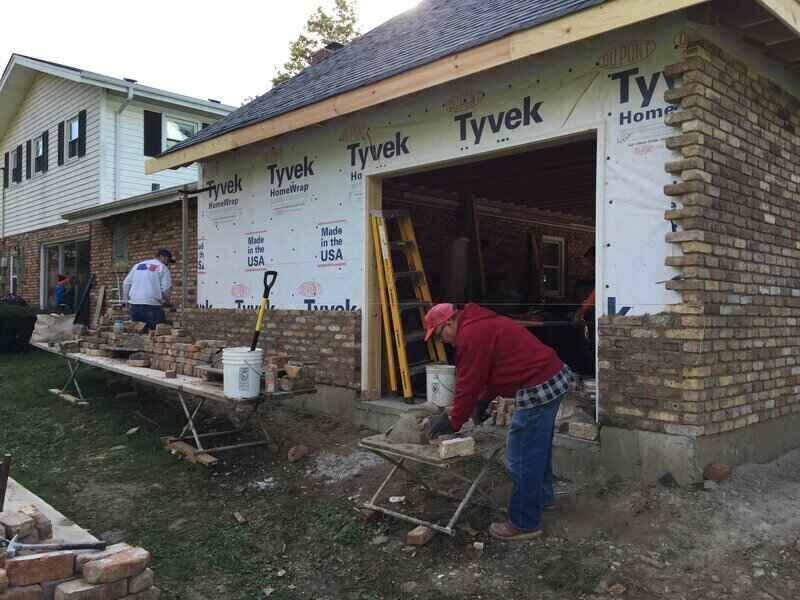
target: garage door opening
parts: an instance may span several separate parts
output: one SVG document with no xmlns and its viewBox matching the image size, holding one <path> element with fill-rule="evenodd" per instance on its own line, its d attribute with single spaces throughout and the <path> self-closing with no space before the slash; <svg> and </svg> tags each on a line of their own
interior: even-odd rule
<svg viewBox="0 0 800 600">
<path fill-rule="evenodd" d="M 379 205 L 384 214 L 410 216 L 432 302 L 449 302 L 460 305 L 473 301 L 519 322 L 556 351 L 585 381 L 588 401 L 594 403 L 596 342 L 594 309 L 597 185 L 597 141 L 593 136 L 510 155 L 383 179 Z M 395 394 L 390 388 L 385 334 L 380 335 L 382 352 L 381 396 L 417 403 L 426 401 L 426 364 L 437 357 L 423 341 L 412 334 L 421 330 L 421 313 L 410 304 L 401 314 L 403 331 L 411 334 L 405 345 L 412 393 L 404 396 L 401 384 Z M 396 243 L 393 255 L 397 293 L 401 302 L 414 298 L 414 279 L 401 275 L 414 270 Z M 404 237 L 393 219 L 385 220 L 390 243 Z M 401 381 L 401 368 L 395 356 L 396 381 Z M 452 365 L 452 350 L 446 349 Z M 377 334 L 368 338 L 377 343 Z"/>
</svg>

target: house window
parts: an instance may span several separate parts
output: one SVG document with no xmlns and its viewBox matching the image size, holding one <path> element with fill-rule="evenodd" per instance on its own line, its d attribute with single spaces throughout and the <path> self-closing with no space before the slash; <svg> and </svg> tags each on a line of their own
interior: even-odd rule
<svg viewBox="0 0 800 600">
<path fill-rule="evenodd" d="M 19 283 L 21 267 L 21 261 L 19 256 L 15 254 L 11 254 L 9 257 L 9 291 L 11 294 L 18 295 L 20 294 L 20 288 Z"/>
<path fill-rule="evenodd" d="M 40 137 L 34 140 L 34 172 L 36 173 L 43 172 L 45 168 L 44 163 L 44 141 L 42 135 Z"/>
<path fill-rule="evenodd" d="M 128 266 L 128 222 L 126 216 L 120 216 L 115 219 L 112 226 L 112 269 L 116 272 L 127 272 Z"/>
<path fill-rule="evenodd" d="M 12 171 L 12 180 L 17 183 L 20 183 L 22 180 L 23 158 L 22 146 L 19 146 L 14 154 L 14 159 Z"/>
<path fill-rule="evenodd" d="M 565 248 L 565 242 L 564 238 L 556 237 L 543 236 L 541 244 L 544 295 L 551 297 L 563 297 L 565 288 L 564 284 L 565 276 L 564 260 Z"/>
<path fill-rule="evenodd" d="M 79 117 L 75 117 L 67 122 L 67 144 L 68 150 L 67 154 L 68 158 L 78 157 L 80 133 Z"/>
<path fill-rule="evenodd" d="M 197 123 L 168 116 L 165 116 L 165 148 L 168 149 L 181 142 L 193 136 L 197 131 Z"/>
</svg>

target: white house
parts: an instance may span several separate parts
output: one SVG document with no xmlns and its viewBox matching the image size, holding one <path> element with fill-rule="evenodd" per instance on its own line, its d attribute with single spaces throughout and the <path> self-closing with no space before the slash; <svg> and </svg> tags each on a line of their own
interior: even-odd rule
<svg viewBox="0 0 800 600">
<path fill-rule="evenodd" d="M 75 277 L 83 285 L 89 270 L 90 226 L 67 224 L 60 215 L 196 181 L 198 169 L 193 165 L 155 175 L 144 174 L 144 161 L 192 135 L 234 109 L 215 100 L 198 99 L 143 85 L 134 80 L 115 78 L 14 53 L 0 78 L 0 162 L 3 178 L 0 212 L 0 295 L 12 291 L 41 306 L 53 305 L 55 279 L 58 273 Z"/>
</svg>

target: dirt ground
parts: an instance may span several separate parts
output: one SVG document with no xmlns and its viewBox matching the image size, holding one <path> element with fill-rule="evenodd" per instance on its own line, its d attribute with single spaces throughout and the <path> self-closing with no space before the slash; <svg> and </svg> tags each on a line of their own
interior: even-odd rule
<svg viewBox="0 0 800 600">
<path fill-rule="evenodd" d="M 402 544 L 410 525 L 386 517 L 374 526 L 375 535 L 370 542 L 377 560 L 401 560 L 408 565 L 404 576 L 396 581 L 399 597 L 500 597 L 519 589 L 521 580 L 529 598 L 664 598 L 692 600 L 723 598 L 800 599 L 800 449 L 769 464 L 739 466 L 730 479 L 710 488 L 686 489 L 619 481 L 561 483 L 558 488 L 574 492 L 559 496 L 558 509 L 545 515 L 545 540 L 513 544 L 493 540 L 485 531 L 493 516 L 482 508 L 470 508 L 454 540 L 439 534 L 428 547 L 416 548 Z M 344 497 L 356 507 L 374 490 L 388 467 L 373 455 L 355 448 L 361 432 L 334 423 L 323 417 L 305 417 L 317 428 L 304 469 L 309 493 Z M 422 487 L 411 484 L 394 486 L 382 496 L 405 495 L 403 507 L 425 518 L 446 518 L 453 505 L 429 496 Z M 489 484 L 497 501 L 507 498 L 509 483 L 499 467 Z M 282 429 L 283 445 L 297 440 L 291 426 Z M 433 554 L 446 557 L 446 563 L 429 566 L 425 557 Z M 445 489 L 449 482 L 439 478 Z"/>
<path fill-rule="evenodd" d="M 182 424 L 178 408 L 161 398 L 143 392 L 139 400 L 125 403 L 112 400 L 121 385 L 92 370 L 81 383 L 93 402 L 86 409 L 66 405 L 45 391 L 62 381 L 66 371 L 56 357 L 36 355 L 0 361 L 0 450 L 15 454 L 14 478 L 98 536 L 140 545 L 150 550 L 162 598 L 196 600 L 278 598 L 373 600 L 396 598 L 525 598 L 549 600 L 618 598 L 696 600 L 724 598 L 790 600 L 800 596 L 800 449 L 768 465 L 743 465 L 714 489 L 686 489 L 617 481 L 560 483 L 557 511 L 546 513 L 543 540 L 514 544 L 497 542 L 487 535 L 488 524 L 500 516 L 478 505 L 466 510 L 454 538 L 438 534 L 424 547 L 406 546 L 405 537 L 412 525 L 387 517 L 375 520 L 365 518 L 359 508 L 386 474 L 388 466 L 374 455 L 357 449 L 358 439 L 371 434 L 326 417 L 304 415 L 279 407 L 266 407 L 253 425 L 269 432 L 275 444 L 228 453 L 213 469 L 192 465 L 163 449 L 160 436 L 174 432 Z M 402 476 L 383 496 L 404 496 L 395 506 L 429 520 L 446 520 L 454 506 Z M 500 503 L 510 488 L 501 466 L 497 468 L 485 488 Z M 451 478 L 437 477 L 437 487 L 456 493 L 461 484 Z M 308 446 L 308 455 L 290 463 L 287 452 L 299 444 Z M 222 422 L 211 420 L 206 425 L 224 427 Z"/>
</svg>

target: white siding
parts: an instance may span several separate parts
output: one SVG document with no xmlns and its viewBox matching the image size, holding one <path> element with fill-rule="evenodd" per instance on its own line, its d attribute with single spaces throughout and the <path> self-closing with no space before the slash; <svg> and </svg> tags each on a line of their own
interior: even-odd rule
<svg viewBox="0 0 800 600">
<path fill-rule="evenodd" d="M 21 183 L 11 182 L 6 190 L 6 234 L 11 235 L 63 223 L 60 217 L 64 213 L 92 206 L 99 202 L 100 149 L 100 123 L 101 89 L 44 74 L 39 74 L 4 138 L 0 142 L 0 160 L 5 152 L 10 152 L 10 165 L 13 165 L 13 153 L 18 145 L 23 145 L 23 175 Z M 87 111 L 86 142 L 86 156 L 66 160 L 64 165 L 58 166 L 58 123 L 76 117 L 80 110 Z M 49 152 L 48 171 L 43 174 L 33 174 L 30 180 L 25 178 L 25 162 L 26 142 L 40 136 L 46 129 L 49 133 Z"/>
<path fill-rule="evenodd" d="M 134 99 L 119 116 L 119 132 L 121 136 L 119 165 L 120 169 L 118 199 L 124 198 L 150 192 L 154 182 L 164 188 L 198 181 L 198 171 L 195 165 L 184 168 L 162 172 L 150 176 L 144 174 L 144 162 L 149 157 L 144 157 L 144 109 L 170 115 L 201 124 L 214 122 L 216 118 L 183 110 L 173 110 L 156 105 L 149 105 Z M 115 114 L 125 99 L 108 94 L 104 112 L 103 129 L 103 195 L 102 199 L 103 203 L 114 200 L 114 169 L 115 165 L 114 150 Z"/>
</svg>

